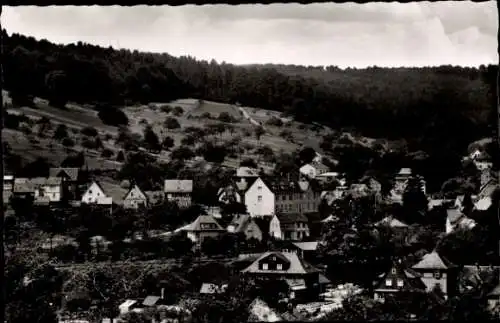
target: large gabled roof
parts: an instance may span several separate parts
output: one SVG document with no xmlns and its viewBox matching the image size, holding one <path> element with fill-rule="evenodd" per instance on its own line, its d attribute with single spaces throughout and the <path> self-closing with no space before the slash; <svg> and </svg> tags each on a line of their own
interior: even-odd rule
<svg viewBox="0 0 500 323">
<path fill-rule="evenodd" d="M 423 256 L 422 260 L 416 264 L 411 268 L 415 269 L 448 269 L 454 266 L 453 264 L 446 259 L 442 257 L 435 250 Z"/>
<path fill-rule="evenodd" d="M 294 253 L 284 252 L 267 252 L 262 255 L 249 266 L 241 271 L 244 273 L 281 274 L 305 274 L 315 272 L 319 272 L 319 270 L 314 267 L 306 262 L 300 259 L 298 255 Z M 272 255 L 285 259 L 290 265 L 287 270 L 270 270 L 260 269 L 259 266 L 260 261 L 265 259 Z"/>
<path fill-rule="evenodd" d="M 401 291 L 414 289 L 418 289 L 425 290 L 425 285 L 421 279 L 421 275 L 415 271 L 408 268 L 404 268 L 400 263 L 394 263 L 390 270 L 390 271 L 379 276 L 379 280 L 375 284 L 375 290 L 382 290 Z M 397 283 L 398 279 L 403 281 L 403 286 L 398 286 Z M 386 286 L 386 280 L 391 280 L 391 286 Z"/>
<path fill-rule="evenodd" d="M 209 215 L 200 215 L 196 220 L 184 228 L 185 231 L 225 231 L 215 219 L 213 216 Z M 215 228 L 213 229 L 209 229 L 203 228 L 202 230 L 202 224 L 215 224 Z"/>
<path fill-rule="evenodd" d="M 49 171 L 49 176 L 54 177 L 60 177 L 65 175 L 72 181 L 76 181 L 78 180 L 79 172 L 79 168 L 62 167 L 58 167 L 56 168 L 50 168 Z"/>
</svg>

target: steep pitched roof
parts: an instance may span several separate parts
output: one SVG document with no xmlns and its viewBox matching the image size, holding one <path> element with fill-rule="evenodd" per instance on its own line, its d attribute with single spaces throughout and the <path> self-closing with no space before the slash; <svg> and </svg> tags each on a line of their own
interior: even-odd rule
<svg viewBox="0 0 500 323">
<path fill-rule="evenodd" d="M 398 263 L 394 263 L 390 271 L 378 277 L 381 279 L 375 283 L 375 291 L 389 290 L 392 291 L 401 291 L 415 289 L 425 290 L 425 285 L 421 279 L 421 275 L 414 271 L 410 269 L 404 268 Z M 397 283 L 399 279 L 403 281 L 403 286 L 399 286 Z M 387 286 L 386 281 L 390 279 L 391 283 L 390 286 Z"/>
<path fill-rule="evenodd" d="M 286 224 L 300 222 L 306 222 L 307 224 L 308 220 L 307 217 L 305 215 L 298 213 L 289 213 L 285 214 L 278 214 L 277 216 L 281 224 Z"/>
<path fill-rule="evenodd" d="M 315 272 L 319 272 L 319 270 L 315 268 L 311 265 L 304 261 L 300 259 L 298 255 L 294 253 L 282 252 L 266 252 L 255 261 L 251 265 L 246 268 L 242 270 L 242 273 L 258 273 L 281 274 L 305 274 Z M 268 270 L 260 269 L 259 266 L 260 261 L 267 258 L 272 255 L 286 258 L 290 265 L 290 267 L 286 270 Z"/>
<path fill-rule="evenodd" d="M 235 184 L 237 188 L 237 190 L 244 193 L 245 192 L 256 182 L 259 177 L 248 177 L 250 178 L 245 178 L 245 181 L 238 180 Z M 265 184 L 269 187 L 269 185 Z"/>
<path fill-rule="evenodd" d="M 140 189 L 138 185 L 134 184 L 135 185 L 132 185 L 125 195 L 124 194 L 123 200 L 130 199 L 143 199 L 148 200 L 148 197 L 145 192 Z"/>
<path fill-rule="evenodd" d="M 292 243 L 300 249 L 306 251 L 313 251 L 317 250 L 319 243 L 318 241 L 314 241 L 310 242 L 294 242 Z"/>
<path fill-rule="evenodd" d="M 408 227 L 408 225 L 399 220 L 392 216 L 388 216 L 375 223 L 376 226 L 388 226 L 393 228 L 397 228 Z"/>
<path fill-rule="evenodd" d="M 440 256 L 439 255 L 436 251 L 432 251 L 432 252 L 427 254 L 423 256 L 422 260 L 416 264 L 411 268 L 416 269 L 448 269 L 454 266 L 453 265 L 453 264 L 444 258 Z"/>
<path fill-rule="evenodd" d="M 213 216 L 207 215 L 200 215 L 196 220 L 184 228 L 185 231 L 225 231 L 219 224 L 215 219 Z M 214 228 L 212 229 L 202 228 L 202 224 L 213 224 Z"/>
<path fill-rule="evenodd" d="M 194 181 L 190 180 L 166 179 L 164 183 L 164 192 L 167 193 L 191 193 L 193 190 L 193 182 Z"/>
<path fill-rule="evenodd" d="M 72 181 L 76 181 L 78 180 L 79 172 L 79 168 L 78 168 L 56 167 L 58 168 L 50 168 L 49 171 L 49 176 L 54 177 L 63 177 L 63 176 L 68 178 Z"/>
<path fill-rule="evenodd" d="M 147 296 L 144 300 L 142 304 L 142 305 L 147 306 L 153 306 L 157 304 L 157 302 L 162 298 L 158 296 Z"/>
</svg>

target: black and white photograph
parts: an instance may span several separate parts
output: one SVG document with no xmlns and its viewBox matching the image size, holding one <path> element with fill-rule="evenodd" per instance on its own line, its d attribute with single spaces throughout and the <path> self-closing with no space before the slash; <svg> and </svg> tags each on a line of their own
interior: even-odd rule
<svg viewBox="0 0 500 323">
<path fill-rule="evenodd" d="M 492 320 L 500 318 L 500 193 L 499 4 L 495 1 L 312 3 L 98 6 L 1 6 L 1 99 L 2 253 L 3 277 L 1 282 L 4 323 L 180 323 L 474 320 Z"/>
</svg>

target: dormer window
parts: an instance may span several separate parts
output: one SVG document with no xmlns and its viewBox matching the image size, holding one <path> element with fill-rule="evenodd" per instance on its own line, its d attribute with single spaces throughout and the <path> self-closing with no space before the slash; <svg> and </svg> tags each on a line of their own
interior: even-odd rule
<svg viewBox="0 0 500 323">
<path fill-rule="evenodd" d="M 267 263 L 263 263 L 262 266 L 263 270 L 268 270 L 268 264 Z"/>
</svg>

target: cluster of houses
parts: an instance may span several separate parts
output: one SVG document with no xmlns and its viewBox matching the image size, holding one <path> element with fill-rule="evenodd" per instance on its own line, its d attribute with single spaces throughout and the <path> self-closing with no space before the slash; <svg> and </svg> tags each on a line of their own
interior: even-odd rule
<svg viewBox="0 0 500 323">
<path fill-rule="evenodd" d="M 249 167 L 238 168 L 231 182 L 217 191 L 219 204 L 239 203 L 245 205 L 247 213 L 234 215 L 229 224 L 222 225 L 220 212 L 214 207 L 206 209 L 206 214 L 199 215 L 193 222 L 176 230 L 185 233 L 199 248 L 205 239 L 217 237 L 227 232 L 242 233 L 248 239 L 262 240 L 271 237 L 284 243 L 280 249 L 258 254 L 240 255 L 241 260 L 248 262 L 241 274 L 254 277 L 280 278 L 286 281 L 289 287 L 287 298 L 299 302 L 317 301 L 331 284 L 322 271 L 309 263 L 308 259 L 321 245 L 311 233 L 311 220 L 322 203 L 329 205 L 348 196 L 372 196 L 374 203 L 402 203 L 402 197 L 410 181 L 416 182 L 423 193 L 427 195 L 425 179 L 415 174 L 408 168 L 402 168 L 394 177 L 394 184 L 388 196 L 383 196 L 381 184 L 373 177 L 365 177 L 355 183 L 348 184 L 341 174 L 331 171 L 316 158 L 310 163 L 302 166 L 297 174 L 289 175 L 285 178 L 270 178 Z M 83 184 L 77 168 L 51 168 L 49 178 L 15 178 L 11 176 L 4 176 L 4 200 L 12 195 L 19 197 L 31 197 L 36 204 L 59 203 L 65 199 L 77 204 L 93 204 L 111 208 L 115 201 L 98 181 Z M 374 283 L 374 299 L 383 300 L 387 294 L 411 290 L 432 291 L 438 288 L 446 298 L 460 292 L 460 278 L 464 270 L 471 272 L 470 276 L 479 275 L 480 266 L 471 266 L 459 269 L 434 251 L 426 255 L 415 265 L 408 267 L 400 262 L 395 262 L 392 268 Z M 443 230 L 448 234 L 460 228 L 473 228 L 476 224 L 466 213 L 472 210 L 487 210 L 492 204 L 492 195 L 498 184 L 491 172 L 491 163 L 482 153 L 475 151 L 466 158 L 472 160 L 481 173 L 481 186 L 476 195 L 469 196 L 473 208 L 463 206 L 466 196 L 458 196 L 454 200 L 430 197 L 428 209 L 444 205 L 447 209 L 447 218 Z M 133 183 L 121 200 L 123 207 L 132 209 L 147 208 L 154 201 L 163 200 L 174 201 L 181 207 L 189 207 L 192 202 L 193 180 L 170 179 L 165 181 L 163 192 L 146 192 Z M 408 225 L 390 215 L 375 224 L 405 229 Z M 200 294 L 215 294 L 224 292 L 224 287 L 205 283 L 200 290 Z M 491 309 L 500 307 L 500 285 L 489 296 Z M 148 301 L 127 300 L 127 304 L 141 307 L 156 306 Z M 336 217 L 332 215 L 319 221 L 323 226 Z M 155 300 L 161 303 L 162 296 L 154 296 Z"/>
</svg>

